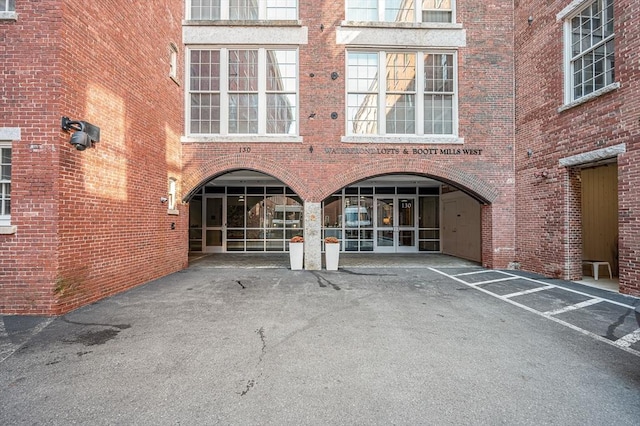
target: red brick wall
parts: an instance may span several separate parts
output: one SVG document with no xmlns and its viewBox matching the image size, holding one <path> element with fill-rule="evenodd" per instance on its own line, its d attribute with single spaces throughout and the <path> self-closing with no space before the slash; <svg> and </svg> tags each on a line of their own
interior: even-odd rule
<svg viewBox="0 0 640 426">
<path fill-rule="evenodd" d="M 466 30 L 467 46 L 459 50 L 458 69 L 460 136 L 465 139 L 465 145 L 365 144 L 342 143 L 340 139 L 345 132 L 345 46 L 336 44 L 336 29 L 344 19 L 344 1 L 304 1 L 300 2 L 300 20 L 308 29 L 308 44 L 300 47 L 300 133 L 304 140 L 303 144 L 255 143 L 248 144 L 228 143 L 190 143 L 183 146 L 185 192 L 193 190 L 210 178 L 234 169 L 245 168 L 257 170 L 273 175 L 292 187 L 305 201 L 318 202 L 342 187 L 373 176 L 390 173 L 406 172 L 430 176 L 462 187 L 493 204 L 485 209 L 485 215 L 492 220 L 493 231 L 485 233 L 484 247 L 489 247 L 482 262 L 489 266 L 504 267 L 513 260 L 515 244 L 513 190 L 515 181 L 513 173 L 513 85 L 512 6 L 504 2 L 489 5 L 479 0 L 458 0 L 458 20 Z M 441 149 L 482 148 L 482 156 L 449 155 L 425 156 L 411 154 L 413 148 Z M 324 151 L 331 148 L 376 148 L 390 150 L 391 154 L 332 154 Z M 251 146 L 250 154 L 240 153 L 242 146 Z M 333 81 L 330 76 L 334 71 L 339 73 L 339 78 Z M 317 113 L 314 121 L 306 118 L 313 112 Z M 338 112 L 338 119 L 330 119 L 332 112 Z"/>
<path fill-rule="evenodd" d="M 61 93 L 61 67 L 57 59 L 61 41 L 56 34 L 61 27 L 61 12 L 59 2 L 46 0 L 39 2 L 16 2 L 18 21 L 0 21 L 0 126 L 21 128 L 21 140 L 12 144 L 12 224 L 18 227 L 17 233 L 12 235 L 0 235 L 0 311 L 4 313 L 30 312 L 36 314 L 45 314 L 54 310 L 55 302 L 50 291 L 57 269 L 57 217 L 58 133 L 55 125 L 60 119 L 57 112 Z"/>
<path fill-rule="evenodd" d="M 187 247 L 186 223 L 188 214 L 186 206 L 178 205 L 179 216 L 167 215 L 167 204 L 160 204 L 160 197 L 167 197 L 168 176 L 175 176 L 181 188 L 180 142 L 183 106 L 182 89 L 168 77 L 170 42 L 181 45 L 182 2 L 132 2 L 121 0 L 89 2 L 70 0 L 65 2 L 48 1 L 38 2 L 36 10 L 26 9 L 37 3 L 17 1 L 18 22 L 0 24 L 0 28 L 11 43 L 3 43 L 12 60 L 1 65 L 4 74 L 12 76 L 2 87 L 15 102 L 10 105 L 0 104 L 3 125 L 22 128 L 22 140 L 14 145 L 12 185 L 12 224 L 19 226 L 16 235 L 0 236 L 1 279 L 0 311 L 4 313 L 58 314 L 180 269 L 186 265 Z M 101 128 L 101 139 L 94 149 L 78 152 L 68 142 L 70 135 L 60 130 L 60 119 L 62 115 L 92 123 Z"/>
<path fill-rule="evenodd" d="M 640 295 L 640 244 L 638 218 L 640 199 L 637 189 L 640 182 L 640 157 L 638 140 L 640 133 L 640 89 L 637 51 L 640 47 L 640 37 L 635 19 L 640 9 L 638 2 L 627 0 L 615 0 L 615 51 L 616 81 L 622 85 L 618 90 L 576 107 L 561 112 L 557 109 L 563 105 L 563 28 L 561 22 L 556 22 L 556 16 L 570 1 L 537 1 L 516 2 L 515 25 L 516 66 L 516 153 L 517 259 L 524 269 L 574 280 L 581 276 L 580 189 L 577 172 L 560 167 L 558 159 L 624 143 L 627 151 L 618 157 L 619 177 L 620 291 Z M 528 19 L 530 15 L 534 19 L 529 26 Z M 547 177 L 540 175 L 546 171 Z"/>
</svg>

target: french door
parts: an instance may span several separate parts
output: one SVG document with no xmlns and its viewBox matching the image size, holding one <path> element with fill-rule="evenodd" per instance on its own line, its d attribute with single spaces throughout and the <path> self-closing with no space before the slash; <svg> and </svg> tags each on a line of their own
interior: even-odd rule
<svg viewBox="0 0 640 426">
<path fill-rule="evenodd" d="M 205 199 L 206 201 L 203 206 L 203 213 L 205 217 L 205 227 L 204 231 L 205 235 L 205 243 L 203 249 L 204 252 L 213 253 L 225 251 L 225 234 L 226 230 L 225 217 L 225 197 L 221 196 L 207 196 Z"/>
<path fill-rule="evenodd" d="M 386 252 L 390 253 L 401 252 L 414 252 L 418 251 L 417 238 L 417 208 L 416 197 L 410 196 L 386 196 L 384 197 L 376 197 L 375 202 L 376 207 L 374 220 L 375 226 L 374 250 L 377 252 Z"/>
</svg>

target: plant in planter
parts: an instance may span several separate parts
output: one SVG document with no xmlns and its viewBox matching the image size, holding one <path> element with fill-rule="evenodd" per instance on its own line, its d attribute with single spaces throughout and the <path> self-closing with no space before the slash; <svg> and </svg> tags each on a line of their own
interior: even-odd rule
<svg viewBox="0 0 640 426">
<path fill-rule="evenodd" d="M 340 242 L 338 238 L 334 237 L 325 237 L 325 261 L 327 270 L 337 270 L 338 268 L 340 248 Z"/>
<path fill-rule="evenodd" d="M 290 264 L 292 270 L 303 270 L 304 239 L 303 236 L 297 235 L 290 239 L 289 249 L 290 255 Z"/>
</svg>

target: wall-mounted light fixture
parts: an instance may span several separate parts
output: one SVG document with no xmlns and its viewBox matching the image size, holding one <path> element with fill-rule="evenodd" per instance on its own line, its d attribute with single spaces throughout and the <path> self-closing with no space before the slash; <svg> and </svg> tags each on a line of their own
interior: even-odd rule
<svg viewBox="0 0 640 426">
<path fill-rule="evenodd" d="M 529 16 L 528 19 L 528 24 L 531 25 L 533 21 L 534 17 L 533 19 L 533 16 Z"/>
<path fill-rule="evenodd" d="M 532 157 L 533 153 L 532 149 L 527 149 L 527 157 L 530 158 Z"/>
<path fill-rule="evenodd" d="M 161 203 L 163 204 L 168 202 L 168 198 L 166 197 L 161 197 L 160 200 Z"/>
<path fill-rule="evenodd" d="M 67 117 L 63 116 L 61 122 L 61 127 L 63 130 L 68 132 L 72 130 L 74 131 L 69 141 L 77 150 L 82 151 L 93 146 L 93 142 L 99 142 L 100 138 L 100 128 L 88 122 L 72 120 Z"/>
</svg>

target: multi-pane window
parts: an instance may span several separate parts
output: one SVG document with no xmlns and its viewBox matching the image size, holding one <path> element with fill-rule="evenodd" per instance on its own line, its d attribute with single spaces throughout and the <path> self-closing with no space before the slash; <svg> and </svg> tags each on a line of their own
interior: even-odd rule
<svg viewBox="0 0 640 426">
<path fill-rule="evenodd" d="M 570 65 L 569 69 L 571 81 L 570 94 L 570 101 L 576 100 L 613 83 L 615 78 L 614 57 L 614 31 L 613 0 L 595 0 L 585 7 L 569 20 L 570 42 Z"/>
<path fill-rule="evenodd" d="M 195 20 L 297 20 L 297 0 L 190 0 L 190 19 Z"/>
<path fill-rule="evenodd" d="M 456 135 L 455 56 L 451 53 L 407 52 L 381 52 L 351 51 L 347 54 L 347 118 L 348 134 L 393 135 Z"/>
<path fill-rule="evenodd" d="M 420 1 L 394 0 L 347 0 L 346 5 L 346 17 L 348 21 L 391 22 L 446 22 L 448 23 L 453 21 L 453 0 L 424 0 Z"/>
<path fill-rule="evenodd" d="M 0 0 L 0 12 L 15 12 L 15 0 Z"/>
<path fill-rule="evenodd" d="M 11 160 L 12 162 L 11 148 L 6 146 L 0 146 L 0 225 L 10 225 L 11 200 Z"/>
<path fill-rule="evenodd" d="M 250 49 L 223 48 L 219 49 L 195 49 L 190 51 L 190 68 L 189 91 L 190 100 L 189 119 L 191 134 L 280 134 L 293 135 L 297 134 L 297 51 L 292 49 Z"/>
</svg>

